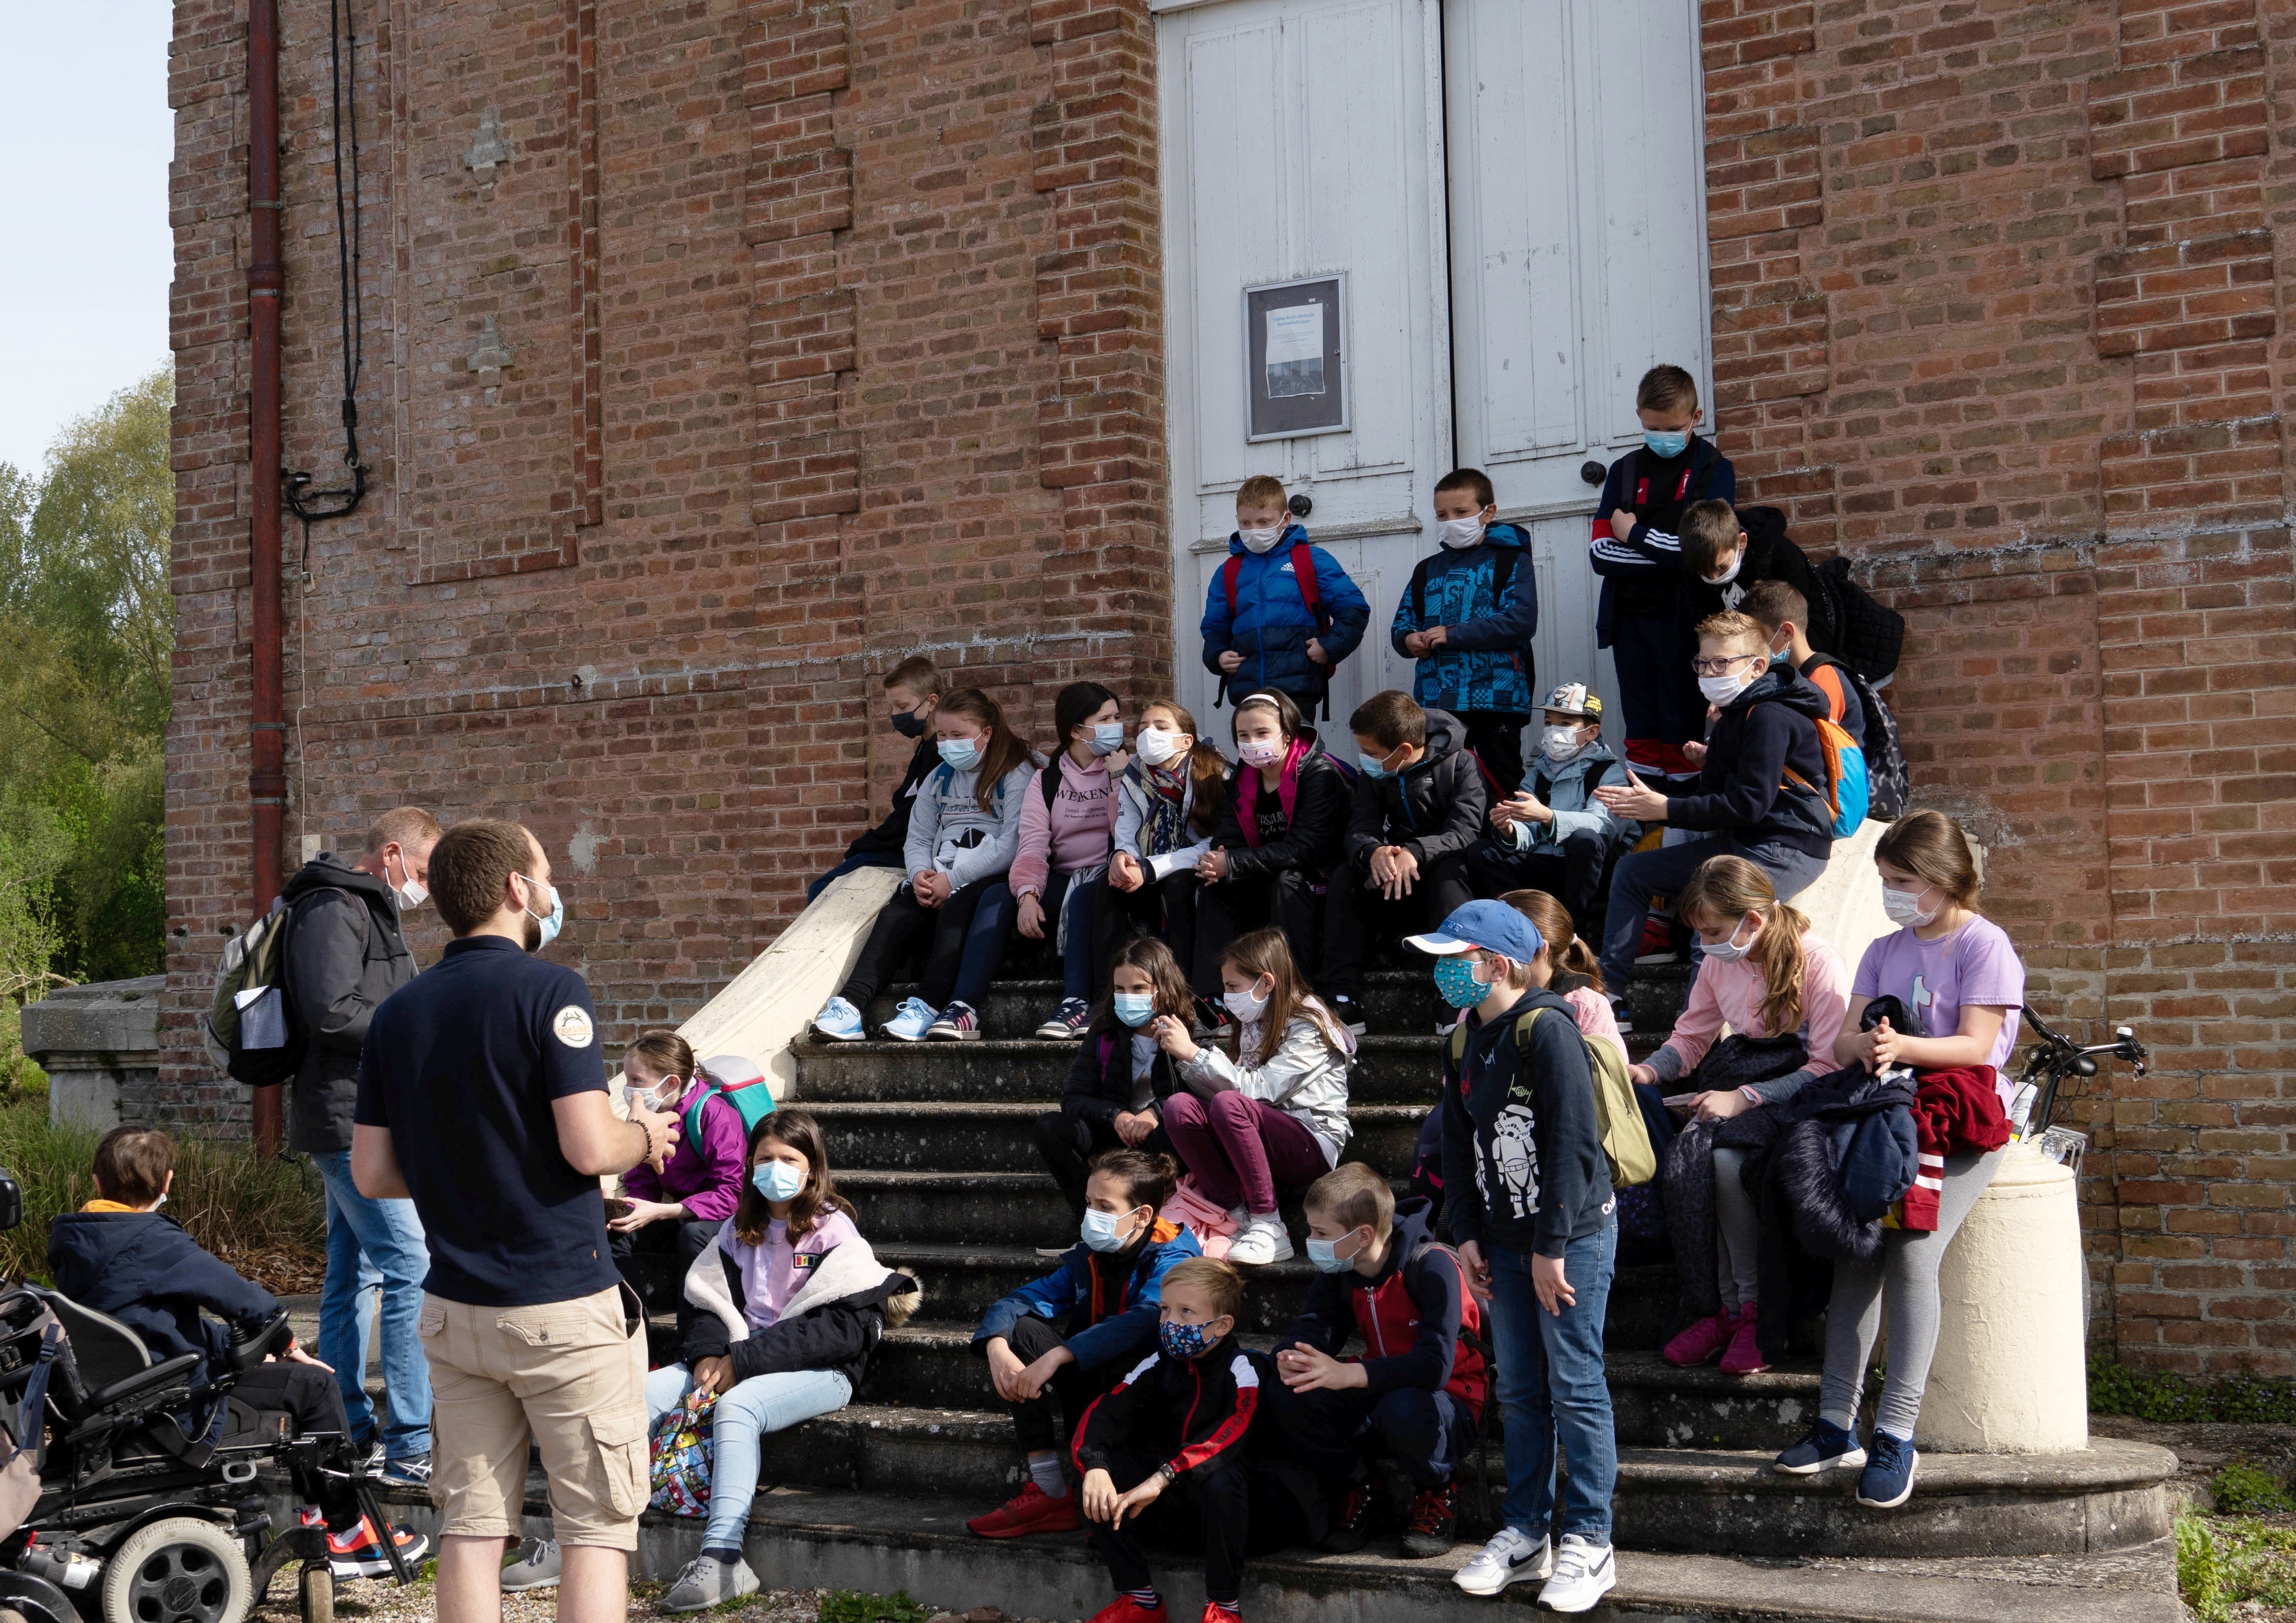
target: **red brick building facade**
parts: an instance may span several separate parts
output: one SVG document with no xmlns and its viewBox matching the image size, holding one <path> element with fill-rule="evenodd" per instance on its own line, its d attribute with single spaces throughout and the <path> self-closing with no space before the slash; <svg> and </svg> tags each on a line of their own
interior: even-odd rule
<svg viewBox="0 0 2296 1623">
<path fill-rule="evenodd" d="M 1058 684 L 1090 673 L 1139 698 L 1167 686 L 1177 657 L 1168 458 L 1156 20 L 1145 0 L 382 0 L 357 7 L 365 220 L 363 420 L 376 492 L 354 517 L 288 537 L 289 862 L 398 802 L 521 816 L 552 846 L 571 911 L 563 954 L 587 971 L 611 1038 L 688 1014 L 750 959 L 861 823 L 906 745 L 861 717 L 891 658 L 922 648 L 1041 727 Z M 2024 948 L 2042 1008 L 2140 1028 L 2157 1068 L 2100 1084 L 2087 1196 L 2110 1334 L 2124 1354 L 2188 1368 L 2295 1371 L 2296 653 L 2284 398 L 2296 337 L 2279 319 L 2296 267 L 2296 0 L 1704 3 L 1701 20 L 1714 426 L 1750 499 L 1785 507 L 1805 548 L 1842 552 L 1910 623 L 1895 695 L 1921 799 L 1962 815 L 1990 845 L 1989 907 Z M 244 4 L 178 0 L 174 48 L 178 651 L 168 795 L 175 1097 L 187 1119 L 235 1115 L 189 1037 L 217 930 L 247 907 L 249 656 Z M 326 6 L 283 0 L 288 463 L 324 470 L 340 452 Z"/>
</svg>

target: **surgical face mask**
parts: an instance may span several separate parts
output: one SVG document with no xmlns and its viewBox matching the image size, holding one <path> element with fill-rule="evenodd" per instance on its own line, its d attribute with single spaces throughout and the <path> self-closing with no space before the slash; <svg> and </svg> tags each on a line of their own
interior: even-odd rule
<svg viewBox="0 0 2296 1623">
<path fill-rule="evenodd" d="M 1080 1238 L 1088 1248 L 1095 1252 L 1111 1253 L 1121 1250 L 1124 1243 L 1120 1227 L 1130 1214 L 1117 1215 L 1088 1208 L 1083 1215 L 1080 1225 Z"/>
<path fill-rule="evenodd" d="M 1238 746 L 1239 757 L 1244 764 L 1256 767 L 1265 767 L 1277 765 L 1283 760 L 1286 747 L 1281 739 L 1244 742 Z"/>
<path fill-rule="evenodd" d="M 1726 963 L 1737 961 L 1745 957 L 1751 950 L 1752 942 L 1739 946 L 1737 937 L 1743 926 L 1742 920 L 1740 924 L 1724 942 L 1718 944 L 1706 942 L 1702 939 L 1699 944 L 1700 951 L 1707 957 Z"/>
<path fill-rule="evenodd" d="M 938 751 L 943 762 L 956 771 L 971 770 L 980 760 L 980 750 L 977 741 L 967 738 L 941 738 L 938 743 Z"/>
<path fill-rule="evenodd" d="M 1790 643 L 1787 648 L 1782 650 L 1773 649 L 1769 655 L 1769 661 L 1774 666 L 1789 662 L 1792 657 L 1792 648 Z"/>
<path fill-rule="evenodd" d="M 1368 778 L 1382 779 L 1395 775 L 1384 766 L 1382 758 L 1359 751 L 1358 761 L 1359 768 Z"/>
<path fill-rule="evenodd" d="M 1257 554 L 1265 554 L 1273 549 L 1284 533 L 1284 527 L 1279 526 L 1265 529 L 1239 529 L 1238 535 L 1249 551 Z"/>
<path fill-rule="evenodd" d="M 1439 545 L 1447 549 L 1465 550 L 1474 546 L 1481 541 L 1486 529 L 1486 521 L 1480 513 L 1469 518 L 1438 521 L 1437 533 Z"/>
<path fill-rule="evenodd" d="M 1143 728 L 1136 736 L 1136 746 L 1138 756 L 1144 764 L 1152 766 L 1162 766 L 1180 752 L 1179 734 L 1160 728 Z"/>
<path fill-rule="evenodd" d="M 1123 743 L 1124 729 L 1121 722 L 1094 723 L 1093 736 L 1086 746 L 1093 755 L 1104 757 L 1120 749 Z"/>
<path fill-rule="evenodd" d="M 1710 586 L 1724 586 L 1734 581 L 1742 568 L 1744 552 L 1742 547 L 1733 555 L 1733 560 L 1727 570 L 1717 577 L 1701 577 Z"/>
<path fill-rule="evenodd" d="M 390 888 L 401 911 L 406 911 L 421 906 L 427 899 L 429 893 L 426 886 L 414 880 L 402 852 L 398 860 L 403 879 L 401 882 L 391 884 Z"/>
<path fill-rule="evenodd" d="M 902 736 L 913 739 L 922 736 L 929 724 L 929 719 L 921 717 L 907 710 L 895 710 L 890 717 L 891 726 Z"/>
<path fill-rule="evenodd" d="M 1337 1247 L 1340 1242 L 1310 1236 L 1306 1242 L 1309 1260 L 1319 1273 L 1334 1275 L 1349 1270 L 1361 1254 L 1361 1247 L 1345 1258 L 1338 1255 Z"/>
<path fill-rule="evenodd" d="M 1670 459 L 1679 456 L 1686 450 L 1690 437 L 1687 431 L 1646 430 L 1644 436 L 1644 445 L 1652 455 L 1661 459 Z"/>
<path fill-rule="evenodd" d="M 1578 728 L 1572 725 L 1549 725 L 1545 728 L 1542 738 L 1542 751 L 1548 759 L 1558 763 L 1569 760 L 1586 747 Z"/>
<path fill-rule="evenodd" d="M 1200 1357 L 1218 1340 L 1211 1332 L 1211 1325 L 1220 1322 L 1216 1320 L 1210 1324 L 1191 1324 L 1168 1321 L 1160 1322 L 1159 1327 L 1159 1343 L 1166 1354 L 1178 1358 L 1193 1359 Z"/>
<path fill-rule="evenodd" d="M 775 1160 L 758 1163 L 751 1170 L 751 1183 L 759 1193 L 770 1202 L 784 1202 L 793 1200 L 804 1188 L 807 1175 L 786 1163 Z"/>
<path fill-rule="evenodd" d="M 537 939 L 529 941 L 528 949 L 531 952 L 544 950 L 555 940 L 562 930 L 564 913 L 562 896 L 556 887 L 547 887 L 551 898 L 550 911 L 545 914 L 534 913 L 530 898 L 522 904 L 523 909 L 536 923 L 530 933 Z M 517 875 L 526 888 L 529 898 L 540 882 L 523 873 Z"/>
<path fill-rule="evenodd" d="M 1111 1006 L 1118 1018 L 1129 1027 L 1139 1028 L 1148 1023 L 1154 1014 L 1154 1001 L 1152 994 L 1117 992 L 1112 995 Z"/>
<path fill-rule="evenodd" d="M 1248 989 L 1242 992 L 1227 992 L 1224 994 L 1223 1004 L 1229 1012 L 1241 1021 L 1247 1023 L 1258 1021 L 1264 1012 L 1269 1001 L 1267 997 L 1257 995 L 1254 990 Z"/>
<path fill-rule="evenodd" d="M 629 1089 L 629 1100 L 634 1106 L 650 1112 L 660 1112 L 680 1099 L 684 1091 L 684 1079 L 675 1077 L 666 1077 L 649 1087 Z"/>
<path fill-rule="evenodd" d="M 1883 911 L 1892 922 L 1900 926 L 1923 926 L 1934 921 L 1940 908 L 1933 906 L 1924 913 L 1920 906 L 1921 898 L 1929 893 L 1930 887 L 1925 886 L 1919 891 L 1905 891 L 1884 886 L 1882 894 Z"/>
<path fill-rule="evenodd" d="M 1738 697 L 1751 683 L 1751 678 L 1731 674 L 1716 676 L 1702 676 L 1698 678 L 1699 689 L 1709 702 L 1718 707 L 1726 707 Z"/>
<path fill-rule="evenodd" d="M 1472 1008 L 1483 1003 L 1490 995 L 1491 986 L 1475 978 L 1475 964 L 1464 953 L 1438 958 L 1433 971 L 1436 990 L 1451 1007 L 1462 1009 Z"/>
</svg>

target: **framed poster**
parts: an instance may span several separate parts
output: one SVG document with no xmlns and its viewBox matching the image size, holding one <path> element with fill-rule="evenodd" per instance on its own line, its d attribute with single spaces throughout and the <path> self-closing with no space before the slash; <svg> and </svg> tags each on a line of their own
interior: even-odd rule
<svg viewBox="0 0 2296 1623">
<path fill-rule="evenodd" d="M 1248 441 L 1256 442 L 1346 431 L 1349 426 L 1343 351 L 1345 275 L 1325 276 L 1245 288 Z"/>
</svg>

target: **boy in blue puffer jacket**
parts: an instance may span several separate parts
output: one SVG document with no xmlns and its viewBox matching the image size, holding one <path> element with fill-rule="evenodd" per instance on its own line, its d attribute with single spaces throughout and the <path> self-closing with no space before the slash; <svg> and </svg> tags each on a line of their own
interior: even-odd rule
<svg viewBox="0 0 2296 1623">
<path fill-rule="evenodd" d="M 1310 544 L 1307 529 L 1289 520 L 1284 487 L 1271 476 L 1246 479 L 1236 495 L 1238 530 L 1230 537 L 1228 559 L 1212 575 L 1201 627 L 1204 667 L 1221 678 L 1221 698 L 1267 688 L 1284 693 L 1310 717 L 1324 704 L 1332 673 L 1360 643 L 1370 619 L 1370 605 L 1337 561 L 1327 552 Z M 1299 573 L 1305 561 L 1312 577 L 1304 590 Z"/>
<path fill-rule="evenodd" d="M 1390 636 L 1397 652 L 1417 661 L 1414 697 L 1423 708 L 1448 711 L 1464 725 L 1464 742 L 1496 783 L 1511 791 L 1523 774 L 1521 735 L 1533 710 L 1535 682 L 1532 641 L 1538 622 L 1536 586 L 1529 562 L 1528 534 L 1515 525 L 1497 523 L 1492 483 L 1481 471 L 1460 468 L 1439 481 L 1433 496 L 1440 550 L 1420 562 L 1397 609 Z"/>
</svg>

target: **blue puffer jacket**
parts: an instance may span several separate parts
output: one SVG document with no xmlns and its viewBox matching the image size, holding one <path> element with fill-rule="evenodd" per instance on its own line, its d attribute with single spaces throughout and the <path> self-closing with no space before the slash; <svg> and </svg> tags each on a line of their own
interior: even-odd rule
<svg viewBox="0 0 2296 1623">
<path fill-rule="evenodd" d="M 1492 524 L 1478 546 L 1459 551 L 1444 549 L 1426 561 L 1423 620 L 1407 584 L 1398 607 L 1390 635 L 1397 654 L 1411 659 L 1404 639 L 1412 632 L 1438 626 L 1447 627 L 1446 644 L 1433 655 L 1417 659 L 1414 697 L 1423 707 L 1458 712 L 1478 711 L 1527 715 L 1536 708 L 1532 639 L 1538 626 L 1537 592 L 1527 533 L 1513 524 Z M 1515 553 L 1513 570 L 1503 594 L 1494 595 L 1496 561 L 1504 551 Z"/>
<path fill-rule="evenodd" d="M 1310 546 L 1321 611 L 1331 623 L 1320 639 L 1331 663 L 1319 668 L 1307 655 L 1306 643 L 1320 635 L 1296 582 L 1292 548 L 1309 542 L 1307 529 L 1293 523 L 1275 546 L 1265 554 L 1253 554 L 1235 534 L 1230 537 L 1229 556 L 1241 561 L 1235 585 L 1235 608 L 1231 617 L 1225 584 L 1226 562 L 1212 573 L 1201 626 L 1203 664 L 1216 675 L 1224 676 L 1226 691 L 1239 695 L 1261 687 L 1275 688 L 1301 701 L 1304 709 L 1321 699 L 1331 668 L 1359 646 L 1370 619 L 1370 605 L 1337 561 L 1323 548 Z M 1244 655 L 1243 666 L 1231 676 L 1221 671 L 1219 657 L 1231 649 Z"/>
</svg>

